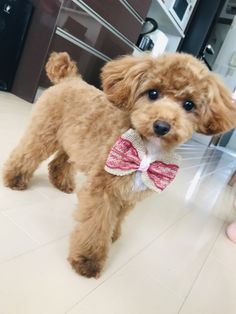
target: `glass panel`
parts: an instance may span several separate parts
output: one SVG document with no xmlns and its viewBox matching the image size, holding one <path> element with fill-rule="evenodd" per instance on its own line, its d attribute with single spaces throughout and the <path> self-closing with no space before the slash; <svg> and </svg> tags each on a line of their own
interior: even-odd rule
<svg viewBox="0 0 236 314">
<path fill-rule="evenodd" d="M 179 18 L 181 20 L 182 20 L 185 14 L 186 10 L 188 6 L 188 2 L 185 0 L 176 0 L 173 8 L 175 12 Z"/>
</svg>

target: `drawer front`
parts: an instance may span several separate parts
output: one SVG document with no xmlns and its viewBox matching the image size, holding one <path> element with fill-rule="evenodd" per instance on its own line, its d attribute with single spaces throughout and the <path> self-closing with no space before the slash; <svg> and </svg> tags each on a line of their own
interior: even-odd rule
<svg viewBox="0 0 236 314">
<path fill-rule="evenodd" d="M 98 51 L 103 54 L 109 59 L 115 58 L 119 55 L 127 54 L 132 53 L 133 47 L 125 42 L 110 31 L 105 27 L 96 19 L 92 16 L 83 10 L 80 6 L 76 4 L 71 1 L 66 1 L 62 7 L 60 13 L 57 23 L 58 27 L 75 37 L 90 47 Z"/>
<path fill-rule="evenodd" d="M 136 43 L 139 34 L 142 28 L 142 23 L 135 18 L 132 14 L 120 1 L 116 0 L 104 0 L 100 1 L 96 0 L 86 0 L 82 1 L 77 2 L 83 2 L 110 24 L 131 41 L 131 42 Z"/>
<path fill-rule="evenodd" d="M 151 5 L 152 0 L 124 0 L 126 1 L 130 4 L 133 9 L 139 14 L 142 19 L 145 19 L 147 16 L 148 11 Z"/>
<path fill-rule="evenodd" d="M 72 59 L 76 61 L 79 71 L 85 81 L 99 88 L 101 87 L 100 78 L 100 71 L 103 66 L 107 61 L 101 59 L 101 58 L 96 56 L 90 52 L 77 45 L 65 38 L 64 38 L 56 33 L 53 38 L 48 56 L 54 51 L 59 52 L 64 52 L 64 51 L 68 52 Z M 41 76 L 39 85 L 43 87 L 47 87 L 51 85 L 51 84 L 46 76 L 45 69 Z"/>
</svg>

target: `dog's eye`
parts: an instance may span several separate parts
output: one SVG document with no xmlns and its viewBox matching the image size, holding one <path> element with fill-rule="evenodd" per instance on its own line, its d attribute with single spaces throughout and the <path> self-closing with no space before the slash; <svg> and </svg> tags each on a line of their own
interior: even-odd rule
<svg viewBox="0 0 236 314">
<path fill-rule="evenodd" d="M 159 98 L 159 91 L 157 90 L 153 89 L 148 91 L 148 95 L 149 99 L 154 100 L 155 100 Z"/>
<path fill-rule="evenodd" d="M 191 101 L 190 100 L 186 100 L 185 102 L 184 100 L 183 107 L 184 109 L 189 112 L 193 110 L 195 108 L 195 104 Z"/>
</svg>

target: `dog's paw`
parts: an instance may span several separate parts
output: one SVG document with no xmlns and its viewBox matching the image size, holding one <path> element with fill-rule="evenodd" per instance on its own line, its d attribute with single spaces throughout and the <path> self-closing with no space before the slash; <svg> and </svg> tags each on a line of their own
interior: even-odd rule
<svg viewBox="0 0 236 314">
<path fill-rule="evenodd" d="M 53 183 L 56 188 L 65 193 L 69 194 L 73 193 L 73 192 L 75 189 L 75 185 L 73 184 L 55 184 L 55 182 Z"/>
<path fill-rule="evenodd" d="M 97 278 L 100 276 L 101 270 L 102 268 L 99 262 L 95 259 L 91 257 L 81 256 L 80 256 L 75 260 L 69 257 L 68 259 L 74 270 L 79 274 L 88 278 L 93 278 L 91 277 Z"/>
<path fill-rule="evenodd" d="M 52 184 L 58 189 L 63 192 L 68 194 L 73 193 L 73 192 L 75 189 L 75 184 L 73 176 L 70 175 L 70 173 L 63 172 L 63 169 L 60 168 L 55 162 L 56 161 L 52 161 L 49 165 L 48 167 L 49 171 L 49 179 Z"/>
<path fill-rule="evenodd" d="M 10 188 L 14 190 L 23 190 L 27 189 L 27 186 L 28 180 L 25 180 L 24 176 L 20 174 L 11 175 L 5 174 L 4 177 L 4 184 L 5 186 Z"/>
</svg>

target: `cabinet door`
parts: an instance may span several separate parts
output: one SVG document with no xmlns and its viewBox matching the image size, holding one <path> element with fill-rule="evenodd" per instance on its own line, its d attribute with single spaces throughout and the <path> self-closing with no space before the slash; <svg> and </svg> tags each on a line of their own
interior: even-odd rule
<svg viewBox="0 0 236 314">
<path fill-rule="evenodd" d="M 104 0 L 100 1 L 96 0 L 84 0 L 85 3 L 91 8 L 99 15 L 126 37 L 132 42 L 136 43 L 142 27 L 142 23 L 132 15 L 120 1 L 114 0 Z"/>
<path fill-rule="evenodd" d="M 55 24 L 61 5 L 61 1 L 57 0 L 32 0 L 34 7 L 33 13 L 31 18 L 30 25 L 27 35 L 19 64 L 17 70 L 12 89 L 12 92 L 18 96 L 28 101 L 32 102 L 34 99 L 43 65 L 48 48 L 54 29 Z"/>
<path fill-rule="evenodd" d="M 138 14 L 144 19 L 148 16 L 147 15 L 149 9 L 151 5 L 152 0 L 127 0 L 127 1 Z"/>
<path fill-rule="evenodd" d="M 222 9 L 225 2 L 224 0 L 215 0 L 214 2 L 210 1 L 199 1 L 198 5 L 186 32 L 185 37 L 182 42 L 179 48 L 180 51 L 186 52 L 198 57 L 204 48 L 208 38 L 209 38 L 210 32 L 215 24 L 217 18 L 220 14 L 221 9 Z"/>
<path fill-rule="evenodd" d="M 0 46 L 1 44 L 0 53 L 0 90 L 11 91 L 12 85 L 17 68 L 18 63 L 23 46 L 27 28 L 28 26 L 32 10 L 32 4 L 26 0 L 22 0 L 21 2 L 12 2 L 0 1 Z"/>
</svg>

